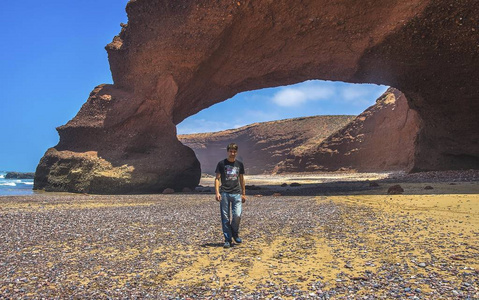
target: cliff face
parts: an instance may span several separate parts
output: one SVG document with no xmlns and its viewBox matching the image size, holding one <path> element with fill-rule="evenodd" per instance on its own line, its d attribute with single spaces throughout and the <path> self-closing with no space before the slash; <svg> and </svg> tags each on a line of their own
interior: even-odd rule
<svg viewBox="0 0 479 300">
<path fill-rule="evenodd" d="M 243 91 L 295 83 L 310 79 L 336 80 L 358 83 L 376 83 L 393 86 L 405 94 L 411 108 L 415 109 L 423 121 L 416 142 L 413 170 L 479 168 L 479 148 L 477 88 L 479 84 L 478 27 L 479 4 L 476 0 L 450 1 L 446 0 L 372 1 L 281 0 L 277 1 L 175 0 L 131 0 L 126 7 L 129 22 L 107 47 L 114 86 L 98 86 L 74 119 L 59 129 L 60 143 L 47 151 L 36 171 L 35 189 L 117 193 L 130 192 L 153 192 L 169 187 L 195 186 L 199 182 L 200 166 L 193 152 L 177 140 L 174 126 L 188 116 Z"/>
<path fill-rule="evenodd" d="M 285 159 L 295 149 L 317 144 L 334 132 L 344 126 L 352 120 L 355 116 L 318 116 L 314 117 L 300 118 L 254 124 L 232 130 L 210 133 L 182 135 L 178 136 L 179 140 L 194 151 L 201 164 L 202 173 L 214 174 L 217 162 L 226 157 L 226 146 L 233 141 L 239 145 L 239 157 L 245 164 L 246 173 L 250 175 L 255 174 L 272 173 L 276 165 Z"/>
<path fill-rule="evenodd" d="M 414 165 L 417 136 L 421 122 L 416 112 L 408 107 L 407 100 L 402 92 L 390 87 L 382 96 L 377 99 L 376 104 L 367 109 L 350 123 L 321 142 L 293 152 L 283 161 L 279 163 L 275 170 L 278 173 L 284 172 L 321 171 L 351 170 L 364 171 L 380 171 L 403 170 L 410 171 Z"/>
<path fill-rule="evenodd" d="M 200 178 L 199 164 L 192 150 L 181 144 L 176 137 L 176 128 L 174 124 L 165 120 L 169 119 L 154 100 L 140 100 L 130 93 L 118 89 L 110 85 L 101 85 L 94 90 L 75 118 L 63 126 L 57 128 L 61 139 L 58 145 L 48 150 L 37 167 L 34 188 L 55 191 L 82 192 L 99 194 L 160 192 L 166 187 L 182 190 L 183 187 L 195 188 Z"/>
</svg>

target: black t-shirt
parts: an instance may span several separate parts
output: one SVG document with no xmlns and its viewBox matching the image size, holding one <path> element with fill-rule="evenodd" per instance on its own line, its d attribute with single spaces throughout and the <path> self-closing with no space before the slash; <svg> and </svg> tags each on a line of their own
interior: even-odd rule
<svg viewBox="0 0 479 300">
<path fill-rule="evenodd" d="M 241 190 L 239 182 L 239 175 L 244 173 L 244 167 L 243 163 L 237 160 L 231 162 L 225 159 L 218 163 L 216 169 L 215 174 L 221 174 L 221 184 L 220 191 L 233 194 L 240 194 Z"/>
</svg>

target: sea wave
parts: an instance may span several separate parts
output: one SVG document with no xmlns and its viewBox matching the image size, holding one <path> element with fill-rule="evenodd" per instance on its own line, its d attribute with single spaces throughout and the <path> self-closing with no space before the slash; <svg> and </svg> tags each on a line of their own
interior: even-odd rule
<svg viewBox="0 0 479 300">
<path fill-rule="evenodd" d="M 28 185 L 32 185 L 35 183 L 33 182 L 22 182 L 23 184 Z"/>
<path fill-rule="evenodd" d="M 10 183 L 22 183 L 22 180 L 20 179 L 5 179 L 7 180 L 2 180 L 2 184 L 3 182 Z"/>
<path fill-rule="evenodd" d="M 0 179 L 4 179 L 5 177 L 5 175 L 4 174 L 0 174 Z"/>
<path fill-rule="evenodd" d="M 16 183 L 14 182 L 2 182 L 1 184 L 0 182 L 0 186 L 16 186 Z"/>
</svg>

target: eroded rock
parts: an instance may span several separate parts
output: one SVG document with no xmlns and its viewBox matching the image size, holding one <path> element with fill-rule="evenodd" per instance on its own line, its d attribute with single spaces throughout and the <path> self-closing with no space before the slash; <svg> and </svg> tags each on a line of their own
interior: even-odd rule
<svg viewBox="0 0 479 300">
<path fill-rule="evenodd" d="M 311 145 L 317 144 L 353 120 L 355 116 L 316 116 L 312 117 L 295 118 L 269 122 L 257 123 L 234 129 L 217 132 L 181 135 L 177 138 L 184 144 L 193 149 L 201 165 L 202 173 L 214 174 L 218 161 L 226 156 L 226 146 L 231 142 L 236 142 L 239 146 L 238 159 L 245 163 L 245 172 L 250 175 L 255 174 L 272 173 L 276 165 L 284 160 L 289 155 Z"/>
<path fill-rule="evenodd" d="M 192 150 L 180 143 L 174 133 L 175 127 L 173 123 L 167 122 L 165 112 L 158 106 L 156 101 L 147 100 L 140 102 L 131 94 L 117 89 L 110 85 L 102 85 L 95 89 L 74 119 L 57 129 L 60 136 L 60 143 L 47 151 L 37 167 L 34 188 L 49 191 L 60 191 L 104 194 L 161 192 L 164 188 L 169 187 L 180 190 L 185 187 L 194 188 L 199 181 L 200 175 L 199 164 Z"/>
<path fill-rule="evenodd" d="M 182 120 L 213 104 L 223 101 L 242 91 L 295 83 L 310 79 L 337 80 L 355 83 L 377 83 L 396 87 L 406 95 L 410 107 L 416 110 L 422 120 L 416 141 L 412 170 L 479 168 L 478 125 L 479 102 L 476 97 L 479 84 L 478 32 L 476 19 L 479 9 L 476 0 L 466 0 L 452 3 L 446 0 L 369 2 L 299 1 L 207 1 L 138 0 L 129 2 L 126 8 L 129 20 L 120 33 L 107 47 L 114 85 L 97 87 L 75 118 L 59 128 L 60 142 L 41 159 L 34 183 L 36 189 L 80 191 L 99 193 L 146 192 L 159 191 L 169 186 L 179 190 L 186 186 L 193 187 L 200 181 L 200 166 L 192 151 L 177 141 L 175 126 Z M 119 179 L 104 172 L 98 184 L 97 175 L 102 165 L 114 173 L 123 166 L 131 168 Z M 98 164 L 90 161 L 87 152 L 95 152 L 102 161 Z M 87 174 L 76 175 L 78 167 Z M 132 179 L 123 179 L 129 173 Z"/>
<path fill-rule="evenodd" d="M 355 170 L 368 172 L 386 170 L 399 170 L 410 171 L 414 165 L 417 136 L 419 132 L 421 122 L 415 110 L 410 109 L 403 93 L 394 88 L 390 88 L 376 100 L 376 104 L 368 108 L 351 122 L 319 143 L 299 148 L 277 165 L 274 172 L 333 171 Z"/>
</svg>

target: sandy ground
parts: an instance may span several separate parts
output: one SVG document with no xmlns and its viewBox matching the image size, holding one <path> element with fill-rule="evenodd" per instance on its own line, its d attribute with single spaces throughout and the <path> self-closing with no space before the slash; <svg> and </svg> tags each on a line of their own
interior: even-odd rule
<svg viewBox="0 0 479 300">
<path fill-rule="evenodd" d="M 109 196 L 42 193 L 26 197 L 0 197 L 0 298 L 67 298 L 242 299 L 424 299 L 479 298 L 479 182 L 476 177 L 440 176 L 410 177 L 399 174 L 305 174 L 274 176 L 247 176 L 249 198 L 244 207 L 241 235 L 245 242 L 228 249 L 223 249 L 218 204 L 207 190 L 212 188 L 212 178 L 203 178 L 201 192 L 189 194 Z M 387 195 L 387 187 L 398 183 L 405 189 L 402 195 Z M 290 186 L 297 182 L 302 186 Z"/>
</svg>

